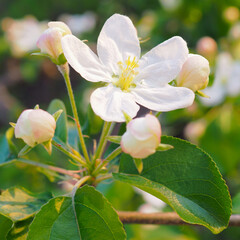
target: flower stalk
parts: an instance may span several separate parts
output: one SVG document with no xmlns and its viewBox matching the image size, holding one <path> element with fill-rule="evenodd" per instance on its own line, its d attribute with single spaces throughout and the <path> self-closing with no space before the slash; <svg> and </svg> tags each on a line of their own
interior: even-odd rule
<svg viewBox="0 0 240 240">
<path fill-rule="evenodd" d="M 65 80 L 66 85 L 70 101 L 73 113 L 73 114 L 77 128 L 78 133 L 81 147 L 82 147 L 83 154 L 85 159 L 89 166 L 90 162 L 90 161 L 86 146 L 82 132 L 82 131 L 78 115 L 76 104 L 74 98 L 74 96 L 70 80 L 69 73 L 69 67 L 64 65 L 62 66 L 63 65 L 59 66 L 59 69 L 63 76 Z"/>
<path fill-rule="evenodd" d="M 109 122 L 105 122 L 103 128 L 100 138 L 99 142 L 95 155 L 93 164 L 95 164 L 96 160 L 96 159 L 101 158 L 103 152 L 107 142 L 107 136 L 109 136 L 112 130 L 113 123 Z"/>
<path fill-rule="evenodd" d="M 65 154 L 72 159 L 78 162 L 85 167 L 87 167 L 87 165 L 85 161 L 79 157 L 65 149 L 66 148 L 61 147 L 63 146 L 57 143 L 57 142 L 53 140 L 52 143 L 56 148 Z"/>
<path fill-rule="evenodd" d="M 80 178 L 80 176 L 72 171 L 57 167 L 41 163 L 26 159 L 18 159 L 17 161 L 27 164 L 32 165 L 34 166 L 43 168 L 48 169 L 52 171 L 60 173 L 66 175 L 70 176 L 74 178 Z"/>
</svg>

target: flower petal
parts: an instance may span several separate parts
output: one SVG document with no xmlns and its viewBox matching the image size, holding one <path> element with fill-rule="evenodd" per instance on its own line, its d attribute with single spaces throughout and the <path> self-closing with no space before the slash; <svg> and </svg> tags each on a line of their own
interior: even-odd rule
<svg viewBox="0 0 240 240">
<path fill-rule="evenodd" d="M 136 80 L 143 80 L 146 85 L 153 87 L 157 87 L 162 86 L 176 78 L 188 56 L 188 50 L 186 42 L 180 37 L 174 37 L 158 45 L 151 50 L 142 57 L 139 61 L 139 73 L 137 76 Z"/>
<path fill-rule="evenodd" d="M 132 93 L 135 97 L 136 102 L 143 106 L 152 110 L 163 112 L 170 111 L 177 109 L 184 108 L 189 106 L 193 103 L 195 95 L 190 89 L 182 87 L 174 87 L 167 84 L 166 85 L 160 88 L 140 88 L 138 87 L 132 90 Z"/>
<path fill-rule="evenodd" d="M 100 81 L 107 82 L 111 81 L 111 75 L 107 69 L 106 68 L 106 67 L 101 64 L 98 58 L 87 45 L 73 35 L 67 35 L 62 38 L 62 46 L 64 54 L 67 60 L 72 67 L 84 78 L 89 81 L 94 82 L 98 82 Z"/>
<path fill-rule="evenodd" d="M 127 113 L 129 116 L 133 118 L 137 113 L 140 107 L 135 103 L 134 98 L 130 93 L 123 92 L 118 88 L 115 87 L 111 85 L 109 85 L 109 86 L 96 89 L 92 94 L 90 98 L 91 105 L 94 112 L 104 120 L 107 121 L 112 122 L 125 122 L 125 118 L 123 112 Z"/>
<path fill-rule="evenodd" d="M 98 55 L 102 63 L 110 68 L 114 74 L 118 74 L 119 68 L 118 63 L 119 61 L 124 62 L 129 57 L 135 57 L 139 60 L 141 50 L 140 49 L 140 44 L 138 39 L 136 30 L 133 24 L 129 18 L 125 16 L 117 14 L 112 15 L 105 23 L 99 35 L 97 45 L 97 49 Z"/>
</svg>

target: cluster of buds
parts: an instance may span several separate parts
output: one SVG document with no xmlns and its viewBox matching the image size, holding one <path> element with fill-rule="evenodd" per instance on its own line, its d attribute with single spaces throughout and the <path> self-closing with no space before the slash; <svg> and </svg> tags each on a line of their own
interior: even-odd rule
<svg viewBox="0 0 240 240">
<path fill-rule="evenodd" d="M 121 139 L 121 145 L 122 151 L 129 154 L 136 159 L 141 159 L 145 158 L 159 150 L 165 150 L 171 148 L 168 146 L 164 146 L 164 144 L 160 144 L 161 138 L 161 127 L 157 118 L 154 115 L 148 114 L 145 117 L 137 118 L 130 121 L 127 125 L 127 129 Z M 23 140 L 28 146 L 33 147 L 38 144 L 48 142 L 53 138 L 56 126 L 56 119 L 48 113 L 39 109 L 34 109 L 32 110 L 25 110 L 20 116 L 15 127 L 15 134 L 16 138 L 22 138 Z M 210 69 L 208 60 L 201 56 L 196 54 L 189 54 L 189 55 L 180 72 L 176 80 L 177 86 L 189 88 L 194 92 L 199 92 L 199 90 L 204 89 L 208 84 Z M 49 29 L 45 30 L 39 39 L 36 45 L 41 49 L 41 54 L 49 57 L 56 65 L 64 65 L 66 62 L 63 52 L 61 41 L 64 35 L 72 34 L 67 25 L 62 22 L 48 22 Z"/>
</svg>

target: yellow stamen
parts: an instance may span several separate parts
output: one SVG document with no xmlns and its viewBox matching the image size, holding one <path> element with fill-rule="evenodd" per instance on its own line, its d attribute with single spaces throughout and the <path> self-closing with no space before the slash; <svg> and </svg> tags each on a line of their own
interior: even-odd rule
<svg viewBox="0 0 240 240">
<path fill-rule="evenodd" d="M 138 62 L 135 56 L 132 61 L 129 56 L 128 58 L 125 62 L 125 64 L 121 63 L 123 62 L 118 62 L 119 67 L 121 71 L 121 73 L 118 77 L 118 81 L 115 82 L 115 86 L 119 87 L 124 91 L 128 91 L 129 87 L 134 86 L 133 80 L 138 73 L 133 69 L 139 67 Z"/>
</svg>

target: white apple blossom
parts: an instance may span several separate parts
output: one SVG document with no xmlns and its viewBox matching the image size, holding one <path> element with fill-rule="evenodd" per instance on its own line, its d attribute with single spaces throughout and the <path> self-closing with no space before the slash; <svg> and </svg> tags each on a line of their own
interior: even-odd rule
<svg viewBox="0 0 240 240">
<path fill-rule="evenodd" d="M 127 125 L 127 130 L 123 135 L 121 139 L 121 145 L 122 151 L 126 153 L 131 155 L 134 158 L 145 158 L 155 152 L 160 143 L 161 132 L 161 128 L 160 124 L 158 120 L 154 115 L 148 114 L 145 117 L 137 118 L 130 121 Z"/>
<path fill-rule="evenodd" d="M 188 55 L 188 49 L 185 41 L 180 37 L 174 37 L 160 44 L 144 55 L 140 58 L 141 49 L 136 30 L 128 17 L 119 14 L 115 14 L 107 20 L 102 29 L 98 38 L 97 47 L 98 56 L 83 42 L 71 35 L 64 36 L 62 39 L 62 44 L 64 55 L 71 66 L 87 80 L 93 82 L 106 82 L 105 86 L 95 90 L 91 96 L 90 102 L 94 112 L 106 121 L 112 121 L 121 122 L 125 121 L 123 112 L 127 113 L 130 117 L 135 117 L 139 109 L 139 104 L 152 110 L 159 111 L 169 111 L 190 106 L 194 99 L 194 93 L 189 89 L 182 87 L 173 87 L 168 84 L 177 76 Z"/>
<path fill-rule="evenodd" d="M 15 128 L 15 137 L 23 139 L 24 142 L 28 145 L 32 147 L 33 147 L 38 144 L 48 141 L 53 138 L 55 132 L 56 124 L 54 117 L 52 115 L 45 111 L 40 109 L 28 109 L 24 111 L 23 111 L 17 121 Z"/>
<path fill-rule="evenodd" d="M 197 54 L 189 54 L 187 59 L 182 68 L 177 78 L 177 86 L 187 87 L 188 88 L 195 92 L 204 89 L 208 85 L 210 70 L 210 68 L 208 60 L 201 56 Z"/>
<path fill-rule="evenodd" d="M 2 27 L 5 33 L 6 37 L 7 40 L 11 48 L 12 54 L 17 57 L 21 57 L 27 53 L 36 50 L 36 43 L 38 39 L 41 35 L 43 31 L 47 28 L 47 24 L 44 20 L 44 22 L 39 22 L 35 17 L 31 16 L 27 16 L 22 19 L 17 20 L 10 18 L 6 18 L 2 20 Z"/>
<path fill-rule="evenodd" d="M 227 52 L 220 53 L 217 59 L 215 74 L 215 78 L 212 86 L 208 87 L 202 91 L 207 95 L 211 97 L 209 99 L 205 98 L 200 99 L 203 104 L 207 106 L 214 106 L 219 104 L 223 102 L 225 97 L 228 96 L 234 97 L 240 94 L 240 61 L 233 60 L 232 56 Z"/>
</svg>

